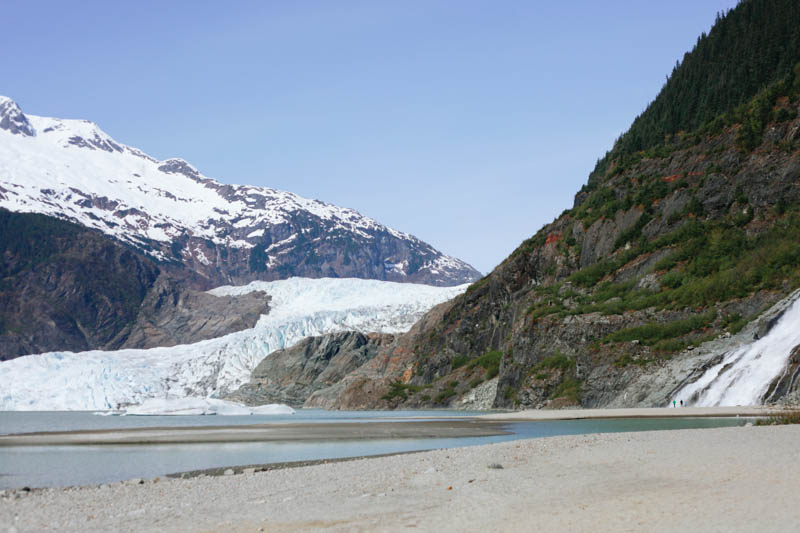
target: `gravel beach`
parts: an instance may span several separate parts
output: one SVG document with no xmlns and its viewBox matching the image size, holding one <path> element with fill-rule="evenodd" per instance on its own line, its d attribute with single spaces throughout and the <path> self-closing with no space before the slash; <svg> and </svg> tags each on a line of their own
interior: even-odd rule
<svg viewBox="0 0 800 533">
<path fill-rule="evenodd" d="M 0 531 L 193 531 L 396 530 L 403 529 L 465 531 L 558 530 L 596 531 L 758 531 L 789 527 L 800 522 L 800 509 L 796 504 L 797 481 L 800 477 L 800 426 L 747 427 L 569 436 L 536 439 L 225 476 L 181 479 L 135 480 L 96 487 L 5 491 L 0 497 Z"/>
</svg>

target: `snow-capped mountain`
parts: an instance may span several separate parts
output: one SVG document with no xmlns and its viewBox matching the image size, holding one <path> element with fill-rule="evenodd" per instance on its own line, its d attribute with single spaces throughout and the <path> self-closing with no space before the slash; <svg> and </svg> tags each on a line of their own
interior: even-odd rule
<svg viewBox="0 0 800 533">
<path fill-rule="evenodd" d="M 209 292 L 217 296 L 236 295 L 262 290 L 269 298 L 270 312 L 262 316 L 254 328 L 198 343 L 167 348 L 133 349 L 113 351 L 57 352 L 26 356 L 0 363 L 0 410 L 79 410 L 112 409 L 120 405 L 139 403 L 149 398 L 205 397 L 237 388 L 248 380 L 250 373 L 261 360 L 275 350 L 289 347 L 306 337 L 348 330 L 366 332 L 399 333 L 406 331 L 429 309 L 462 293 L 467 286 L 445 287 L 355 279 L 291 279 L 271 282 L 254 282 L 246 286 L 217 288 Z"/>
<path fill-rule="evenodd" d="M 450 286 L 473 281 L 481 275 L 466 263 L 443 254 L 413 236 L 391 229 L 353 210 L 307 199 L 289 192 L 260 187 L 224 184 L 205 176 L 181 159 L 156 160 L 139 150 L 116 142 L 91 121 L 49 118 L 25 114 L 13 100 L 0 96 L 0 206 L 11 211 L 40 213 L 72 220 L 139 248 L 159 261 L 183 263 L 209 280 L 210 287 L 222 283 L 283 279 L 294 275 L 308 277 L 354 277 Z"/>
</svg>

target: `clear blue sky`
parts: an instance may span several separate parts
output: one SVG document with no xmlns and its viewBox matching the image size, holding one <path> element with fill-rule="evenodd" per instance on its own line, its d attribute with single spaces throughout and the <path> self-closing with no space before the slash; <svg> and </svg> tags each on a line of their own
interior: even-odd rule
<svg viewBox="0 0 800 533">
<path fill-rule="evenodd" d="M 4 0 L 0 52 L 0 93 L 12 97 L 30 114 L 93 120 L 116 139 L 160 158 L 182 157 L 218 181 L 269 186 L 356 209 L 388 225 L 413 234 L 485 272 L 493 268 L 521 242 L 568 207 L 596 161 L 655 95 L 676 63 L 711 26 L 718 11 L 734 7 L 736 0 L 610 1 L 539 2 L 531 0 L 489 2 L 468 0 L 180 2 L 144 1 L 129 2 Z"/>
</svg>

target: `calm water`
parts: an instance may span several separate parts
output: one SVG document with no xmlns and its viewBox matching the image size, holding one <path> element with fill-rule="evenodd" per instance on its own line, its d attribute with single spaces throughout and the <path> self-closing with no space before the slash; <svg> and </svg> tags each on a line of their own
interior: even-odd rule
<svg viewBox="0 0 800 533">
<path fill-rule="evenodd" d="M 309 442 L 136 445 L 73 446 L 38 446 L 0 448 L 0 488 L 82 485 L 117 481 L 137 477 L 146 478 L 184 471 L 225 466 L 345 457 L 475 445 L 519 439 L 576 434 L 718 427 L 741 425 L 749 420 L 742 418 L 689 418 L 685 419 L 625 419 L 525 422 L 508 423 L 507 429 L 513 434 L 503 436 L 436 439 L 401 439 L 323 442 Z M 58 431 L 84 429 L 113 429 L 143 427 L 176 427 L 298 422 L 333 423 L 347 421 L 371 422 L 388 418 L 401 422 L 420 417 L 451 419 L 478 414 L 461 411 L 423 411 L 357 412 L 310 410 L 300 410 L 293 416 L 156 416 L 140 417 L 98 416 L 85 412 L 0 412 L 0 434 L 42 431 Z"/>
</svg>

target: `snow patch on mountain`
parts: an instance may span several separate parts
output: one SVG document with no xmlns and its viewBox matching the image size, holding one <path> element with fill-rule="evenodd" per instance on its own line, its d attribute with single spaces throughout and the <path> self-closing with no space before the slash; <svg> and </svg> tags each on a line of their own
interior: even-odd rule
<svg viewBox="0 0 800 533">
<path fill-rule="evenodd" d="M 160 260 L 173 259 L 164 250 L 153 249 L 151 242 L 171 243 L 180 238 L 195 237 L 232 248 L 249 249 L 261 244 L 265 228 L 297 222 L 298 217 L 310 226 L 322 226 L 329 235 L 344 231 L 368 242 L 388 236 L 408 242 L 421 256 L 430 254 L 430 260 L 420 267 L 438 271 L 443 284 L 461 283 L 478 277 L 476 271 L 462 261 L 443 255 L 415 237 L 382 225 L 352 209 L 340 207 L 271 188 L 224 184 L 202 175 L 195 167 L 180 159 L 157 160 L 137 149 L 118 143 L 93 122 L 25 115 L 13 100 L 0 96 L 0 207 L 19 212 L 35 212 L 72 220 L 138 247 Z"/>
<path fill-rule="evenodd" d="M 218 338 L 189 345 L 141 350 L 70 352 L 54 352 L 20 357 L 0 364 L 0 410 L 100 410 L 141 403 L 148 398 L 170 399 L 189 397 L 212 397 L 218 393 L 236 388 L 248 381 L 251 372 L 262 359 L 275 350 L 290 347 L 306 337 L 348 330 L 364 332 L 399 333 L 406 331 L 431 308 L 464 292 L 467 286 L 445 287 L 355 279 L 292 279 L 270 282 L 255 282 L 239 287 L 220 287 L 208 292 L 217 295 L 234 295 L 263 290 L 270 298 L 270 313 L 262 316 L 254 328 Z"/>
</svg>

